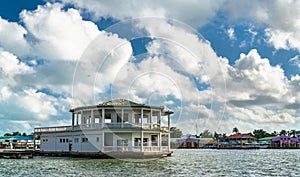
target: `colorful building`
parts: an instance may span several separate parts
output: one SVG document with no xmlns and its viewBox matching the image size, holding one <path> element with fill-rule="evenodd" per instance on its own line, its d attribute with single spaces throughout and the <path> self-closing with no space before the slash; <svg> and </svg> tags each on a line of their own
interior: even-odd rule
<svg viewBox="0 0 300 177">
<path fill-rule="evenodd" d="M 272 138 L 271 142 L 271 146 L 274 148 L 297 148 L 299 145 L 299 140 L 298 138 L 294 138 L 289 136 L 280 136 L 278 137 Z"/>
</svg>

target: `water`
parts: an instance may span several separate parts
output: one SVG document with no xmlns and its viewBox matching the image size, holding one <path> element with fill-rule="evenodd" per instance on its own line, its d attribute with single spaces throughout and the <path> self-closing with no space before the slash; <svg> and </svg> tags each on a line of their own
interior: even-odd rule
<svg viewBox="0 0 300 177">
<path fill-rule="evenodd" d="M 35 157 L 32 159 L 0 159 L 0 176 L 41 176 L 45 177 L 50 176 L 134 176 L 300 176 L 300 150 L 212 150 L 183 150 L 175 149 L 173 157 L 142 161 L 134 161 L 110 159 L 86 159 L 76 158 L 54 157 Z"/>
</svg>

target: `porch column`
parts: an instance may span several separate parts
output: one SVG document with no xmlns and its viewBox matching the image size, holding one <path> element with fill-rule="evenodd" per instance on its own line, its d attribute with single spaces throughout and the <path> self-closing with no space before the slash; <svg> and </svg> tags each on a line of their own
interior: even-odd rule
<svg viewBox="0 0 300 177">
<path fill-rule="evenodd" d="M 124 120 L 123 122 L 124 118 L 124 108 L 122 108 L 121 111 L 121 128 L 123 128 L 123 124 Z"/>
<path fill-rule="evenodd" d="M 92 108 L 91 113 L 91 127 L 94 127 L 95 121 L 94 114 L 94 110 Z"/>
<path fill-rule="evenodd" d="M 141 128 L 143 128 L 143 107 L 141 110 Z"/>
<path fill-rule="evenodd" d="M 106 109 L 102 108 L 102 128 L 104 128 L 105 122 L 105 110 Z"/>
<path fill-rule="evenodd" d="M 158 138 L 158 145 L 160 152 L 162 150 L 161 145 L 161 133 L 160 131 Z"/>
<path fill-rule="evenodd" d="M 105 149 L 104 150 L 105 143 L 105 132 L 102 132 L 102 153 Z"/>
<path fill-rule="evenodd" d="M 74 112 L 72 112 L 72 131 L 74 128 L 75 117 Z"/>
<path fill-rule="evenodd" d="M 141 131 L 141 152 L 144 152 L 143 145 L 143 131 Z"/>
<path fill-rule="evenodd" d="M 152 129 L 152 109 L 150 107 L 150 129 Z"/>
<path fill-rule="evenodd" d="M 78 125 L 78 117 L 79 117 L 77 112 L 76 115 L 76 125 Z"/>
<path fill-rule="evenodd" d="M 81 109 L 81 125 L 83 125 L 84 121 L 83 111 Z"/>
<path fill-rule="evenodd" d="M 170 134 L 170 114 L 168 114 L 168 131 Z"/>
<path fill-rule="evenodd" d="M 159 111 L 158 120 L 157 120 L 159 125 L 159 129 L 161 129 L 161 111 Z"/>
</svg>

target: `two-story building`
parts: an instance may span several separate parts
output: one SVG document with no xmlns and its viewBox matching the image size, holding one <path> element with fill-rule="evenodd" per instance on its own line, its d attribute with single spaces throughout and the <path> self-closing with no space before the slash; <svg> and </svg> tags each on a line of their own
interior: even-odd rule
<svg viewBox="0 0 300 177">
<path fill-rule="evenodd" d="M 51 127 L 35 128 L 34 133 L 40 136 L 41 140 L 40 145 L 40 150 L 41 154 L 56 155 L 85 156 L 100 157 L 104 157 L 108 156 L 116 158 L 131 158 L 158 157 L 171 155 L 170 146 L 170 117 L 173 112 L 166 110 L 161 106 L 152 106 L 143 104 L 139 104 L 125 99 L 119 99 L 92 106 L 77 107 L 70 110 L 72 114 L 72 125 L 68 126 Z M 164 121 L 166 126 L 162 126 Z"/>
</svg>

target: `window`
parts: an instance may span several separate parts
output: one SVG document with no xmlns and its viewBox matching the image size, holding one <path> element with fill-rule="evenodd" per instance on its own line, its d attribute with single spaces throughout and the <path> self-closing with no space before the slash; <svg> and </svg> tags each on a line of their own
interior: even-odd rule
<svg viewBox="0 0 300 177">
<path fill-rule="evenodd" d="M 123 116 L 123 122 L 128 123 L 129 121 L 129 114 L 128 113 L 124 113 Z"/>
<path fill-rule="evenodd" d="M 48 143 L 48 139 L 43 139 L 42 142 L 44 143 Z"/>
<path fill-rule="evenodd" d="M 117 141 L 117 146 L 128 146 L 128 139 L 120 139 L 118 140 Z"/>
<path fill-rule="evenodd" d="M 99 142 L 100 140 L 100 138 L 98 137 L 96 137 L 96 142 Z"/>
<path fill-rule="evenodd" d="M 64 140 L 60 139 L 60 143 L 64 142 L 62 141 Z"/>
<path fill-rule="evenodd" d="M 88 138 L 84 137 L 86 138 L 82 138 L 82 142 L 88 142 Z"/>
<path fill-rule="evenodd" d="M 111 114 L 105 114 L 105 123 L 111 123 L 112 122 L 111 118 Z"/>
<path fill-rule="evenodd" d="M 141 138 L 135 138 L 134 141 L 134 146 L 141 146 Z"/>
<path fill-rule="evenodd" d="M 151 142 L 152 146 L 158 146 L 158 135 L 151 135 Z"/>
</svg>

